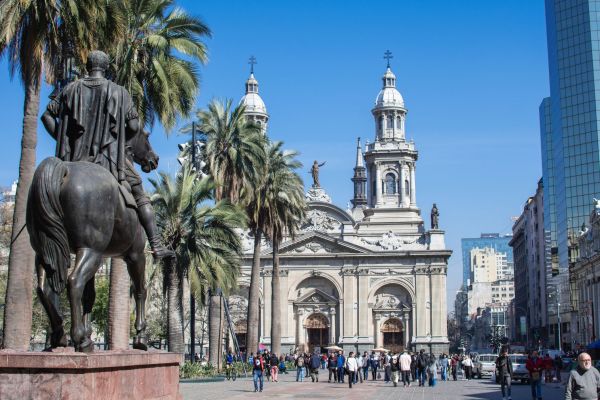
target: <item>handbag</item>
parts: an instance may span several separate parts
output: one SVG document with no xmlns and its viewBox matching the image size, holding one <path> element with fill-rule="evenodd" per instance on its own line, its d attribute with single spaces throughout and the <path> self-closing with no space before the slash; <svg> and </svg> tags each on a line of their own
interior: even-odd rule
<svg viewBox="0 0 600 400">
<path fill-rule="evenodd" d="M 377 379 L 381 379 L 382 377 L 381 376 L 381 372 L 378 372 L 377 375 Z"/>
</svg>

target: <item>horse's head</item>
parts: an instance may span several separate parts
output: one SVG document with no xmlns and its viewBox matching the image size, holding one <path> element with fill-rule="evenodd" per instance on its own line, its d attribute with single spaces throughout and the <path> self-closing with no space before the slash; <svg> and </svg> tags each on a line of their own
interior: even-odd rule
<svg viewBox="0 0 600 400">
<path fill-rule="evenodd" d="M 149 132 L 141 128 L 135 136 L 128 143 L 134 162 L 140 165 L 143 171 L 147 173 L 157 168 L 158 167 L 159 157 L 154 151 L 149 141 Z"/>
</svg>

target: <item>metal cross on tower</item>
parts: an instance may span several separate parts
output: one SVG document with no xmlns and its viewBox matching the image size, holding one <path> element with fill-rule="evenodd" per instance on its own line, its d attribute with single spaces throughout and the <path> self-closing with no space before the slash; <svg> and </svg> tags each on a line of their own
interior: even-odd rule
<svg viewBox="0 0 600 400">
<path fill-rule="evenodd" d="M 257 64 L 256 58 L 253 56 L 252 55 L 249 59 L 249 62 L 248 62 L 251 66 L 251 74 L 253 74 L 253 69 L 255 64 Z"/>
<path fill-rule="evenodd" d="M 390 59 L 394 58 L 393 57 L 392 54 L 393 53 L 388 50 L 386 50 L 386 51 L 383 58 L 387 60 L 387 67 L 390 68 Z"/>
</svg>

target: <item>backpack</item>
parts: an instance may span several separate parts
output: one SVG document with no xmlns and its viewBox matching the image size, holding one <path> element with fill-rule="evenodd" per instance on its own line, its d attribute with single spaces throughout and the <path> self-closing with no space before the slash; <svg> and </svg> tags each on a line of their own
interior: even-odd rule
<svg viewBox="0 0 600 400">
<path fill-rule="evenodd" d="M 316 369 L 318 369 L 320 365 L 320 359 L 316 356 L 312 356 L 311 358 L 311 362 L 310 364 L 311 368 Z"/>
<path fill-rule="evenodd" d="M 423 354 L 419 354 L 417 357 L 417 367 L 420 368 L 425 368 L 426 366 L 426 362 Z"/>
<path fill-rule="evenodd" d="M 297 360 L 297 367 L 303 367 L 304 365 L 304 359 L 303 357 L 299 357 Z"/>
<path fill-rule="evenodd" d="M 261 369 L 261 362 L 260 358 L 256 357 L 254 360 L 254 369 Z"/>
</svg>

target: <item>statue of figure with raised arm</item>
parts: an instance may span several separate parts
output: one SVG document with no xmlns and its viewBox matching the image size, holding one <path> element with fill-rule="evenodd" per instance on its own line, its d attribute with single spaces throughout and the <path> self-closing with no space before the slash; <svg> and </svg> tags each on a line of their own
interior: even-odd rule
<svg viewBox="0 0 600 400">
<path fill-rule="evenodd" d="M 324 160 L 324 162 L 320 164 L 315 160 L 310 171 L 312 175 L 313 181 L 313 187 L 320 187 L 319 176 L 319 167 L 320 167 L 324 166 L 326 162 Z"/>
</svg>

